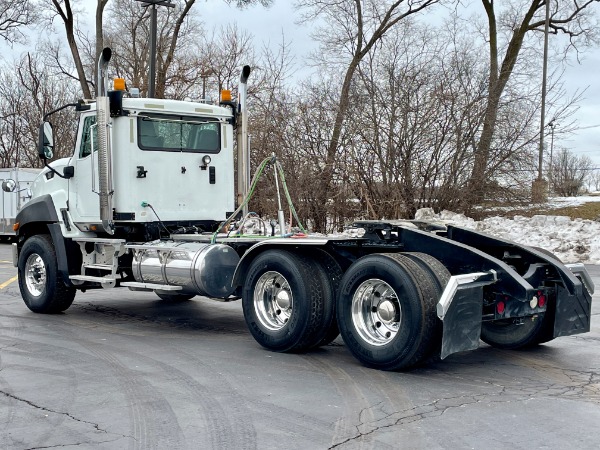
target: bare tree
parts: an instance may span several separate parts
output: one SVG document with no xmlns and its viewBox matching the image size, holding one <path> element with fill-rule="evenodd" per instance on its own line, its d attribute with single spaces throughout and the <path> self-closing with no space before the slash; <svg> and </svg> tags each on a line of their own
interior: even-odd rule
<svg viewBox="0 0 600 450">
<path fill-rule="evenodd" d="M 239 77 L 239 71 L 242 64 L 250 64 L 256 60 L 253 50 L 251 35 L 247 32 L 241 30 L 234 24 L 223 28 L 217 33 L 215 30 L 212 35 L 205 37 L 203 45 L 207 50 L 203 52 L 205 56 L 203 63 L 203 70 L 210 74 L 211 78 L 216 82 L 218 89 L 229 89 L 237 85 L 237 81 Z M 257 80 L 253 84 L 252 89 L 256 90 Z M 262 84 L 264 81 L 257 84 Z"/>
<path fill-rule="evenodd" d="M 21 31 L 21 27 L 31 24 L 34 19 L 34 8 L 29 0 L 0 0 L 0 37 L 11 43 L 24 39 L 24 35 Z"/>
<path fill-rule="evenodd" d="M 591 159 L 586 156 L 578 156 L 565 149 L 561 149 L 553 160 L 551 171 L 551 176 L 554 192 L 560 196 L 575 196 L 580 195 L 581 191 L 585 184 L 586 180 L 590 174 L 593 166 Z"/>
<path fill-rule="evenodd" d="M 70 0 L 52 0 L 53 9 L 54 13 L 58 15 L 62 21 L 64 25 L 67 41 L 73 60 L 76 70 L 82 93 L 85 98 L 91 98 L 91 92 L 89 86 L 89 80 L 86 75 L 80 54 L 78 44 L 76 38 L 76 25 L 75 14 Z"/>
<path fill-rule="evenodd" d="M 589 179 L 591 185 L 596 192 L 600 192 L 600 169 L 594 169 L 596 170 L 592 170 Z"/>
<path fill-rule="evenodd" d="M 242 8 L 253 5 L 258 4 L 259 4 L 266 7 L 269 6 L 273 3 L 273 0 L 226 0 L 224 1 L 228 4 L 235 4 L 238 8 Z"/>
<path fill-rule="evenodd" d="M 467 194 L 463 196 L 463 206 L 466 211 L 484 198 L 487 173 L 489 168 L 490 151 L 495 133 L 501 98 L 513 73 L 526 38 L 531 32 L 543 30 L 545 19 L 543 14 L 547 0 L 525 0 L 509 3 L 509 9 L 500 14 L 493 0 L 481 0 L 487 19 L 489 54 L 489 77 L 487 89 L 487 103 L 483 125 L 476 151 Z M 571 44 L 593 37 L 594 29 L 587 12 L 598 0 L 558 0 L 551 5 L 550 32 L 554 34 L 563 33 L 569 37 Z M 504 46 L 501 42 L 501 36 L 508 32 L 508 41 Z"/>
<path fill-rule="evenodd" d="M 346 133 L 352 136 L 347 159 L 351 173 L 349 181 L 354 197 L 360 200 L 365 216 L 372 219 L 412 218 L 417 208 L 428 206 L 438 209 L 452 208 L 460 197 L 457 193 L 464 188 L 468 176 L 467 169 L 471 160 L 474 138 L 480 125 L 484 94 L 479 86 L 486 68 L 478 60 L 478 49 L 471 40 L 464 44 L 448 46 L 449 38 L 438 31 L 405 22 L 388 35 L 365 59 L 358 68 L 359 76 L 353 86 Z"/>
<path fill-rule="evenodd" d="M 70 80 L 56 76 L 43 69 L 46 65 L 31 54 L 26 54 L 13 65 L 6 65 L 0 69 L 0 130 L 0 163 L 4 167 L 18 166 L 27 167 L 37 167 L 40 163 L 37 152 L 38 129 L 41 117 L 46 113 L 72 100 L 78 86 Z M 53 119 L 55 130 L 55 153 L 57 157 L 71 156 L 74 145 L 74 135 L 76 124 L 72 111 L 66 110 L 59 113 Z"/>
<path fill-rule="evenodd" d="M 327 23 L 327 28 L 321 29 L 317 37 L 323 43 L 323 49 L 328 55 L 337 54 L 350 59 L 345 62 L 345 72 L 338 101 L 324 166 L 320 179 L 324 187 L 321 200 L 322 210 L 317 225 L 317 230 L 324 230 L 327 213 L 326 207 L 331 191 L 334 172 L 334 164 L 339 148 L 343 125 L 349 106 L 350 89 L 359 64 L 372 49 L 375 44 L 400 21 L 439 2 L 439 0 L 400 0 L 392 1 L 370 0 L 356 0 L 345 2 L 334 0 L 301 0 L 296 3 L 306 11 L 306 20 L 321 16 Z"/>
<path fill-rule="evenodd" d="M 74 8 L 71 0 L 51 0 L 50 16 L 59 16 L 63 23 L 72 59 L 84 97 L 91 98 L 91 86 L 95 86 L 96 62 L 105 44 L 121 40 L 129 50 L 132 46 L 142 53 L 133 53 L 125 50 L 121 62 L 121 69 L 125 67 L 125 56 L 134 59 L 126 66 L 136 74 L 135 81 L 139 80 L 147 83 L 147 63 L 140 61 L 140 55 L 148 56 L 147 44 L 149 35 L 149 8 L 140 8 L 141 4 L 130 1 L 119 0 L 110 3 L 106 0 L 97 0 L 95 15 L 95 42 L 90 42 L 89 38 L 78 29 L 77 22 L 78 13 Z M 180 56 L 186 52 L 181 47 L 189 47 L 196 37 L 192 35 L 199 33 L 199 24 L 189 15 L 196 0 L 173 0 L 177 8 L 159 8 L 159 14 L 157 55 L 156 96 L 162 98 L 169 83 L 174 81 L 168 78 L 189 76 L 190 67 L 179 67 L 178 63 L 182 61 Z M 257 4 L 265 6 L 272 4 L 272 0 L 225 0 L 226 3 L 242 8 Z M 105 31 L 104 16 L 107 6 L 110 6 L 111 19 L 109 29 Z M 59 58 L 54 58 L 66 77 L 71 72 L 59 62 Z M 138 85 L 145 91 L 147 86 Z M 193 56 L 193 51 L 186 54 Z M 86 54 L 87 62 L 82 54 Z M 130 20 L 133 13 L 134 21 Z"/>
</svg>

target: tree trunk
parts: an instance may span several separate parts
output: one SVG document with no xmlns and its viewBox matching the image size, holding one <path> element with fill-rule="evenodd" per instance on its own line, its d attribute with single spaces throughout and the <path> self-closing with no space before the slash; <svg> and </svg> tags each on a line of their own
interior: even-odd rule
<svg viewBox="0 0 600 450">
<path fill-rule="evenodd" d="M 58 0 L 52 0 L 55 9 L 63 21 L 65 26 L 65 30 L 68 42 L 76 69 L 82 92 L 84 98 L 91 98 L 91 94 L 79 52 L 74 33 L 74 20 L 70 2 L 70 0 L 64 0 L 64 5 L 65 9 L 64 12 Z"/>
<path fill-rule="evenodd" d="M 526 34 L 530 27 L 534 14 L 543 2 L 539 0 L 532 0 L 529 8 L 519 26 L 515 28 L 508 45 L 501 67 L 498 70 L 498 35 L 493 0 L 482 0 L 488 19 L 490 55 L 490 77 L 488 83 L 488 97 L 482 132 L 475 152 L 472 172 L 468 184 L 467 192 L 462 201 L 462 208 L 464 212 L 469 213 L 473 207 L 485 200 L 485 193 L 488 163 L 492 146 L 501 97 L 513 71 Z"/>
<path fill-rule="evenodd" d="M 98 86 L 96 86 L 97 80 L 97 62 L 104 47 L 103 38 L 103 12 L 108 0 L 98 0 L 97 4 L 95 21 L 96 27 L 95 58 L 93 68 L 93 84 L 95 87 L 96 95 L 98 91 Z"/>
</svg>

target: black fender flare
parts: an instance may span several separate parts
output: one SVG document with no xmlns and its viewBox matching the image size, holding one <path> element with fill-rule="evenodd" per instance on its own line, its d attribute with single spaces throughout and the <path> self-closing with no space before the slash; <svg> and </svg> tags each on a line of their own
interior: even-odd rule
<svg viewBox="0 0 600 450">
<path fill-rule="evenodd" d="M 27 230 L 31 225 L 38 224 L 47 227 L 52 239 L 55 248 L 59 273 L 66 286 L 73 286 L 69 276 L 69 261 L 67 257 L 67 248 L 72 241 L 64 238 L 62 234 L 58 217 L 52 197 L 48 194 L 33 199 L 24 205 L 17 215 L 15 221 L 19 226 L 17 233 L 18 238 L 22 235 L 21 230 Z"/>
<path fill-rule="evenodd" d="M 58 218 L 52 197 L 48 194 L 41 196 L 33 199 L 26 203 L 16 216 L 15 222 L 18 223 L 20 228 L 25 226 L 33 222 L 40 222 L 49 223 L 58 222 Z"/>
</svg>

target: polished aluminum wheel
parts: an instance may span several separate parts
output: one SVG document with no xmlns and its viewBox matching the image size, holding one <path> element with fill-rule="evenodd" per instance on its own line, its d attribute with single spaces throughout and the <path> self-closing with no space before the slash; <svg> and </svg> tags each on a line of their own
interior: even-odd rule
<svg viewBox="0 0 600 450">
<path fill-rule="evenodd" d="M 372 345 L 379 346 L 387 344 L 393 340 L 401 326 L 402 318 L 402 309 L 397 294 L 389 284 L 379 279 L 370 279 L 361 283 L 352 296 L 352 318 L 353 324 L 360 337 L 366 342 Z"/>
<path fill-rule="evenodd" d="M 44 292 L 46 285 L 46 267 L 42 258 L 36 253 L 32 253 L 28 258 L 26 262 L 24 271 L 25 281 L 28 291 L 34 296 L 39 296 Z"/>
<path fill-rule="evenodd" d="M 283 328 L 288 321 L 292 313 L 293 305 L 293 298 L 289 284 L 285 277 L 278 272 L 272 271 L 268 271 L 261 276 L 258 280 L 254 292 L 254 306 L 258 319 L 263 326 L 272 331 L 277 331 Z"/>
</svg>

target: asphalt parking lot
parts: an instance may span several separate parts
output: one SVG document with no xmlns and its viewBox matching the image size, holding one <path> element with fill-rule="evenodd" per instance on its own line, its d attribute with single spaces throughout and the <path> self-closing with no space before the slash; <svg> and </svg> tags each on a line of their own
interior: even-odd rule
<svg viewBox="0 0 600 450">
<path fill-rule="evenodd" d="M 596 449 L 600 443 L 600 294 L 594 295 L 592 332 L 559 339 L 527 351 L 500 351 L 481 343 L 479 350 L 450 356 L 445 360 L 403 374 L 366 369 L 350 355 L 339 338 L 330 345 L 308 354 L 276 354 L 262 349 L 247 332 L 239 302 L 224 303 L 200 298 L 172 305 L 151 294 L 119 289 L 78 292 L 74 305 L 63 314 L 47 316 L 31 313 L 21 300 L 8 244 L 0 244 L 0 449 L 78 448 L 121 449 L 447 449 L 451 448 L 500 449 L 567 448 Z M 600 292 L 600 265 L 588 267 Z"/>
</svg>

